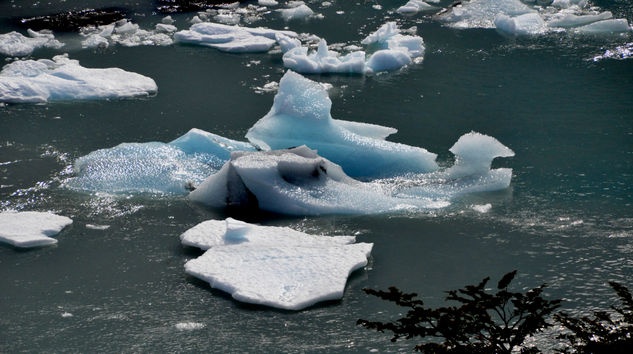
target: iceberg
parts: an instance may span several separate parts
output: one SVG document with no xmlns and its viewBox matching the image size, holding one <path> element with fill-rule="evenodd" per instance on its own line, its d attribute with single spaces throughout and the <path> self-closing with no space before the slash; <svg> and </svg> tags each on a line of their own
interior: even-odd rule
<svg viewBox="0 0 633 354">
<path fill-rule="evenodd" d="M 396 12 L 407 15 L 425 11 L 430 11 L 437 10 L 437 7 L 433 6 L 422 0 L 410 0 L 404 5 L 398 8 Z"/>
<path fill-rule="evenodd" d="M 264 52 L 270 50 L 276 43 L 276 36 L 281 35 L 291 38 L 297 38 L 297 33 L 290 31 L 278 31 L 260 27 L 258 28 L 253 28 L 237 26 L 232 26 L 215 23 L 203 22 L 194 24 L 187 30 L 176 32 L 174 38 L 177 42 L 191 44 L 195 44 L 212 47 L 222 51 L 242 53 L 249 52 Z"/>
<path fill-rule="evenodd" d="M 423 40 L 420 36 L 402 35 L 395 22 L 388 22 L 364 39 L 361 43 L 368 46 L 374 53 L 367 60 L 365 51 L 353 51 L 344 55 L 332 50 L 329 50 L 325 39 L 320 39 L 317 51 L 310 52 L 308 47 L 302 47 L 300 40 L 288 38 L 282 35 L 278 36 L 277 40 L 284 54 L 282 58 L 285 67 L 294 71 L 305 74 L 336 73 L 361 74 L 396 70 L 413 62 L 414 58 L 422 57 L 425 51 Z"/>
<path fill-rule="evenodd" d="M 200 183 L 211 174 L 217 171 L 230 157 L 230 152 L 238 150 L 243 151 L 255 150 L 253 146 L 247 143 L 232 140 L 194 128 L 184 135 L 169 143 L 156 142 L 142 143 L 124 143 L 112 148 L 99 150 L 77 159 L 73 167 L 75 176 L 66 180 L 63 185 L 70 189 L 90 192 L 125 193 L 187 194 L 189 188 Z"/>
<path fill-rule="evenodd" d="M 157 91 L 156 83 L 151 78 L 117 68 L 95 69 L 82 67 L 77 60 L 70 60 L 67 55 L 59 55 L 50 60 L 46 59 L 15 61 L 4 66 L 0 74 L 0 102 L 19 103 L 32 103 L 65 100 L 77 100 L 123 98 L 141 96 L 147 96 Z"/>
<path fill-rule="evenodd" d="M 286 21 L 304 19 L 314 15 L 314 11 L 310 8 L 302 1 L 291 1 L 287 4 L 291 7 L 289 8 L 276 10 L 281 13 L 282 18 Z"/>
<path fill-rule="evenodd" d="M 59 49 L 65 45 L 56 39 L 55 38 L 51 31 L 43 30 L 38 32 L 28 29 L 29 38 L 18 32 L 13 31 L 5 34 L 0 34 L 0 54 L 8 56 L 26 56 L 31 54 L 35 49 L 42 48 L 46 48 Z"/>
<path fill-rule="evenodd" d="M 514 17 L 510 17 L 502 14 L 497 17 L 494 22 L 497 29 L 500 32 L 511 35 L 534 35 L 543 33 L 547 31 L 548 27 L 539 14 L 535 13 L 528 13 Z"/>
<path fill-rule="evenodd" d="M 350 273 L 365 266 L 373 245 L 366 243 L 352 244 L 354 237 L 334 237 L 309 235 L 289 228 L 260 226 L 249 224 L 229 218 L 224 221 L 213 222 L 218 226 L 223 223 L 223 227 L 213 226 L 207 229 L 205 225 L 211 225 L 208 221 L 194 227 L 200 235 L 206 235 L 213 245 L 203 255 L 186 263 L 185 268 L 186 273 L 207 282 L 213 287 L 231 294 L 234 299 L 238 301 L 290 310 L 300 310 L 322 301 L 342 299 L 346 282 Z M 193 228 L 182 235 L 191 234 Z"/>
<path fill-rule="evenodd" d="M 0 213 L 0 242 L 4 242 L 20 248 L 27 248 L 47 245 L 56 244 L 57 240 L 50 237 L 57 235 L 64 228 L 73 222 L 69 217 L 61 216 L 48 212 L 39 212 L 29 211 L 23 212 L 5 211 Z"/>
<path fill-rule="evenodd" d="M 279 90 L 274 99 L 273 108 L 249 129 L 246 136 L 251 143 L 263 150 L 275 150 L 304 145 L 317 150 L 320 155 L 343 167 L 346 173 L 354 177 L 377 177 L 395 175 L 410 172 L 428 172 L 436 170 L 438 167 L 435 161 L 436 155 L 422 148 L 391 142 L 381 139 L 394 132 L 393 128 L 380 127 L 361 123 L 349 123 L 333 119 L 330 114 L 332 102 L 323 86 L 290 70 L 280 79 Z"/>
<path fill-rule="evenodd" d="M 286 150 L 250 152 L 232 152 L 230 161 L 225 164 L 219 172 L 210 176 L 188 195 L 191 200 L 217 208 L 236 206 L 257 208 L 275 213 L 295 215 L 346 214 L 368 214 L 394 212 L 406 210 L 421 210 L 441 208 L 450 204 L 444 200 L 436 200 L 422 196 L 398 197 L 391 196 L 390 190 L 383 188 L 378 183 L 364 183 L 353 179 L 344 173 L 340 166 L 320 156 L 315 151 L 303 146 Z"/>
</svg>

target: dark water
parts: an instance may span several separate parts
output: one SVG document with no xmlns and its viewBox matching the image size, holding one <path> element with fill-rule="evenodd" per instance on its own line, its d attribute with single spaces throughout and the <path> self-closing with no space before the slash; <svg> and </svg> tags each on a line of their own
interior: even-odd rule
<svg viewBox="0 0 633 354">
<path fill-rule="evenodd" d="M 333 118 L 389 125 L 400 130 L 391 140 L 423 147 L 438 154 L 441 164 L 451 164 L 449 149 L 459 136 L 473 130 L 494 136 L 517 154 L 494 165 L 514 168 L 510 190 L 466 196 L 444 210 L 430 214 L 294 218 L 274 215 L 232 215 L 267 225 L 285 225 L 320 234 L 359 234 L 358 241 L 375 243 L 369 266 L 351 276 L 343 299 L 298 312 L 287 312 L 241 304 L 184 274 L 183 263 L 201 253 L 181 246 L 177 236 L 199 222 L 228 216 L 188 202 L 184 197 L 87 195 L 61 189 L 58 183 L 72 173 L 70 166 L 77 157 L 124 142 L 170 141 L 195 127 L 241 141 L 250 126 L 270 109 L 274 94 L 257 94 L 253 88 L 283 76 L 280 54 L 227 54 L 206 48 L 176 45 L 168 47 L 111 47 L 106 50 L 81 50 L 76 34 L 57 36 L 68 45 L 62 50 L 87 67 L 118 67 L 154 78 L 160 90 L 151 98 L 96 102 L 73 102 L 0 107 L 0 209 L 51 210 L 74 219 L 74 224 L 58 235 L 58 246 L 23 251 L 0 246 L 0 352 L 37 351 L 72 352 L 255 351 L 408 351 L 415 342 L 389 343 L 389 337 L 355 327 L 356 318 L 379 319 L 397 318 L 399 310 L 363 294 L 361 287 L 384 288 L 393 285 L 422 294 L 430 306 L 442 305 L 443 291 L 479 281 L 489 274 L 495 280 L 508 271 L 518 269 L 517 290 L 548 283 L 547 296 L 565 299 L 564 308 L 575 313 L 609 305 L 615 300 L 605 281 L 615 280 L 633 287 L 633 60 L 588 60 L 608 49 L 633 41 L 629 36 L 610 37 L 551 35 L 542 38 L 508 39 L 491 30 L 453 30 L 421 15 L 406 18 L 389 12 L 405 2 L 335 1 L 327 8 L 308 2 L 325 19 L 284 23 L 274 12 L 254 25 L 313 33 L 334 42 L 356 43 L 388 19 L 397 20 L 403 28 L 416 25 L 428 48 L 423 63 L 394 73 L 372 76 L 310 76 L 314 80 L 332 83 Z M 85 1 L 46 2 L 0 1 L 0 34 L 13 30 L 10 18 L 84 7 Z M 129 8 L 143 28 L 159 21 L 150 1 L 90 1 L 90 7 L 117 6 Z M 593 1 L 616 16 L 633 20 L 633 8 L 628 1 Z M 177 331 L 175 323 L 192 321 L 207 326 L 195 331 Z M 492 203 L 490 212 L 483 214 L 471 210 L 469 205 Z M 32 57 L 46 59 L 61 52 L 39 49 Z M 175 16 L 179 29 L 188 28 L 189 14 Z M 86 224 L 111 226 L 105 230 L 87 229 Z M 547 338 L 538 340 L 547 348 L 553 344 Z M 383 10 L 373 10 L 371 4 L 383 4 Z"/>
</svg>

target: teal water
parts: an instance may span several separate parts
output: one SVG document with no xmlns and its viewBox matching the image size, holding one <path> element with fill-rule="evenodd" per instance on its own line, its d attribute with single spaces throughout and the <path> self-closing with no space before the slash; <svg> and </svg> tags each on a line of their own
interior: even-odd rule
<svg viewBox="0 0 633 354">
<path fill-rule="evenodd" d="M 422 147 L 439 154 L 438 162 L 450 166 L 452 157 L 448 150 L 461 134 L 474 130 L 493 136 L 515 151 L 516 157 L 495 162 L 495 166 L 513 168 L 513 180 L 509 190 L 466 196 L 439 212 L 372 216 L 331 216 L 300 218 L 264 214 L 231 216 L 268 225 L 284 225 L 319 234 L 358 234 L 358 241 L 375 243 L 369 266 L 351 276 L 343 299 L 298 312 L 287 312 L 237 303 L 228 296 L 184 274 L 183 263 L 201 253 L 180 246 L 178 235 L 201 221 L 228 215 L 187 202 L 186 198 L 143 195 L 116 197 L 78 193 L 58 187 L 71 174 L 73 160 L 90 152 L 125 142 L 171 141 L 194 127 L 240 141 L 249 127 L 272 107 L 273 93 L 257 93 L 254 88 L 280 79 L 284 72 L 279 54 L 225 54 L 209 48 L 177 45 L 166 47 L 111 47 L 105 50 L 81 50 L 76 34 L 58 35 L 68 45 L 60 51 L 38 49 L 32 58 L 47 58 L 65 51 L 85 67 L 118 67 L 154 78 L 160 91 L 150 98 L 93 102 L 72 102 L 0 106 L 0 209 L 51 210 L 74 219 L 74 224 L 58 235 L 58 246 L 21 251 L 2 245 L 0 254 L 0 352 L 37 351 L 73 352 L 252 351 L 408 351 L 415 342 L 389 343 L 389 337 L 356 327 L 357 318 L 378 319 L 398 318 L 399 310 L 363 294 L 362 287 L 385 288 L 392 285 L 421 294 L 430 306 L 442 305 L 443 292 L 518 268 L 517 290 L 548 283 L 547 296 L 565 299 L 564 309 L 576 313 L 612 305 L 614 298 L 605 281 L 615 280 L 633 287 L 633 60 L 588 60 L 608 49 L 633 41 L 632 36 L 588 37 L 561 35 L 518 39 L 506 38 L 491 30 L 454 30 L 422 15 L 404 17 L 387 12 L 403 4 L 385 1 L 334 2 L 328 9 L 309 2 L 325 19 L 284 23 L 275 12 L 254 25 L 313 33 L 333 42 L 356 43 L 390 18 L 406 28 L 416 25 L 427 49 L 423 62 L 396 72 L 373 76 L 310 75 L 311 79 L 332 84 L 333 118 L 393 126 L 400 131 L 389 140 Z M 0 2 L 0 34 L 15 29 L 8 19 L 84 6 L 86 2 L 69 1 L 46 4 L 15 1 Z M 132 10 L 134 20 L 147 28 L 162 17 L 152 14 L 153 1 L 90 1 L 90 6 L 121 6 Z M 593 1 L 598 6 L 632 22 L 633 7 L 628 1 Z M 178 331 L 174 324 L 192 321 L 207 326 L 195 331 Z M 473 211 L 469 205 L 492 203 L 492 209 L 484 214 Z M 179 29 L 185 29 L 191 14 L 175 15 Z M 539 338 L 545 348 L 553 347 L 550 338 Z M 87 224 L 110 226 L 104 230 L 86 228 Z M 379 2 L 383 11 L 370 7 Z"/>
</svg>

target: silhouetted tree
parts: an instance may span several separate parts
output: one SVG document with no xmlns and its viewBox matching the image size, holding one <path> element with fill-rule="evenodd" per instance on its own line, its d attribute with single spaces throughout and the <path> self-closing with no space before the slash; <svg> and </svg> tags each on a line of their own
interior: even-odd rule
<svg viewBox="0 0 633 354">
<path fill-rule="evenodd" d="M 613 282 L 608 283 L 614 290 L 622 303 L 621 307 L 612 306 L 611 309 L 617 314 L 617 318 L 612 317 L 614 314 L 603 311 L 595 311 L 592 318 L 587 316 L 580 318 L 575 318 L 566 313 L 559 313 L 554 315 L 554 319 L 561 324 L 571 332 L 559 335 L 558 339 L 566 339 L 571 346 L 562 350 L 566 353 L 633 353 L 633 297 L 628 289 L 619 283 Z"/>
<path fill-rule="evenodd" d="M 427 353 L 509 353 L 520 348 L 523 353 L 540 353 L 537 347 L 521 348 L 526 338 L 552 325 L 545 320 L 560 304 L 560 300 L 547 300 L 541 297 L 545 284 L 524 293 L 508 291 L 508 287 L 516 274 L 516 270 L 507 274 L 497 283 L 497 293 L 488 293 L 485 288 L 490 278 L 485 278 L 477 285 L 469 285 L 461 289 L 449 291 L 446 300 L 457 302 L 459 306 L 441 307 L 434 309 L 424 307 L 423 301 L 417 298 L 416 293 L 404 293 L 393 286 L 386 291 L 362 289 L 368 294 L 410 309 L 404 317 L 392 322 L 376 322 L 359 319 L 357 325 L 382 332 L 386 330 L 394 333 L 393 342 L 401 338 L 410 339 L 416 337 L 425 338 L 424 342 L 415 346 L 415 350 Z"/>
</svg>

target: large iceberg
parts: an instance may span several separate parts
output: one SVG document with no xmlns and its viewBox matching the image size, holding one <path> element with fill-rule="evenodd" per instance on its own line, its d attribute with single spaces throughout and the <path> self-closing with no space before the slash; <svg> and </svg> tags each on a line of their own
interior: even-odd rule
<svg viewBox="0 0 633 354">
<path fill-rule="evenodd" d="M 44 30 L 38 32 L 28 29 L 29 38 L 18 32 L 12 32 L 4 34 L 0 34 L 0 54 L 8 56 L 23 56 L 30 55 L 35 49 L 42 48 L 49 48 L 58 49 L 65 45 L 57 40 L 55 38 L 52 32 Z"/>
<path fill-rule="evenodd" d="M 56 244 L 57 240 L 50 237 L 57 234 L 64 228 L 72 223 L 71 219 L 67 217 L 58 215 L 48 212 L 40 212 L 28 211 L 24 212 L 6 211 L 0 213 L 0 242 L 4 242 L 12 245 L 16 247 L 25 248 Z"/>
<path fill-rule="evenodd" d="M 435 161 L 436 155 L 420 148 L 383 140 L 383 136 L 376 137 L 376 132 L 394 131 L 383 127 L 378 128 L 374 125 L 344 122 L 331 118 L 330 111 L 332 103 L 323 86 L 292 71 L 287 71 L 280 81 L 279 90 L 270 111 L 250 128 L 246 136 L 251 143 L 263 150 L 275 150 L 304 145 L 317 150 L 320 155 L 343 167 L 347 174 L 354 177 L 375 177 L 395 175 L 410 172 L 428 172 L 436 170 L 438 167 Z"/>
<path fill-rule="evenodd" d="M 232 26 L 215 23 L 203 22 L 192 25 L 189 30 L 178 31 L 173 38 L 178 42 L 182 43 L 195 44 L 212 47 L 227 52 L 264 52 L 270 50 L 276 43 L 276 36 L 282 35 L 286 37 L 294 38 L 298 35 L 291 31 L 278 31 L 260 27 L 256 28 L 252 28 L 239 26 Z"/>
<path fill-rule="evenodd" d="M 209 221 L 201 223 L 181 236 L 185 245 L 192 234 L 196 234 L 195 240 L 203 240 L 204 249 L 210 248 L 201 256 L 186 263 L 185 270 L 188 274 L 206 281 L 213 287 L 230 293 L 235 300 L 289 310 L 300 310 L 322 301 L 342 299 L 346 282 L 350 273 L 366 265 L 373 245 L 365 243 L 352 244 L 355 240 L 352 236 L 334 237 L 309 235 L 289 228 L 260 226 L 249 224 L 229 218 L 224 221 Z"/>
<path fill-rule="evenodd" d="M 211 174 L 217 171 L 230 157 L 230 152 L 255 150 L 253 146 L 247 143 L 232 140 L 194 128 L 184 135 L 169 143 L 156 142 L 142 143 L 124 143 L 109 149 L 98 150 L 80 158 L 74 164 L 75 176 L 66 180 L 63 186 L 76 190 L 92 192 L 125 193 L 186 194 L 191 186 L 199 184 Z"/>
<path fill-rule="evenodd" d="M 147 96 L 157 91 L 157 85 L 152 79 L 142 75 L 117 68 L 96 69 L 82 67 L 77 60 L 70 60 L 67 55 L 59 55 L 50 60 L 46 59 L 15 61 L 4 66 L 0 74 L 0 102 L 23 103 L 29 103 L 44 102 L 56 100 L 78 100 L 120 98 L 142 96 Z"/>
<path fill-rule="evenodd" d="M 372 33 L 362 40 L 361 44 L 366 45 L 372 54 L 367 60 L 365 51 L 353 51 L 344 55 L 329 49 L 325 40 L 321 38 L 317 51 L 310 51 L 308 47 L 303 47 L 298 39 L 291 39 L 279 34 L 277 39 L 284 54 L 282 58 L 285 67 L 297 72 L 310 74 L 323 73 L 356 73 L 361 74 L 396 70 L 411 63 L 417 58 L 422 58 L 425 49 L 423 40 L 420 36 L 403 35 L 395 22 L 387 22 L 379 28 L 376 32 Z"/>
<path fill-rule="evenodd" d="M 190 199 L 216 208 L 222 208 L 231 206 L 250 207 L 277 213 L 296 215 L 346 214 L 366 214 L 416 210 L 433 209 L 448 206 L 448 202 L 444 200 L 435 200 L 424 196 L 394 197 L 389 190 L 376 183 L 365 183 L 352 179 L 344 173 L 340 166 L 318 155 L 314 150 L 302 146 L 294 149 L 256 152 L 232 152 L 230 161 L 225 164 L 219 172 L 210 176 L 188 195 Z"/>
</svg>

